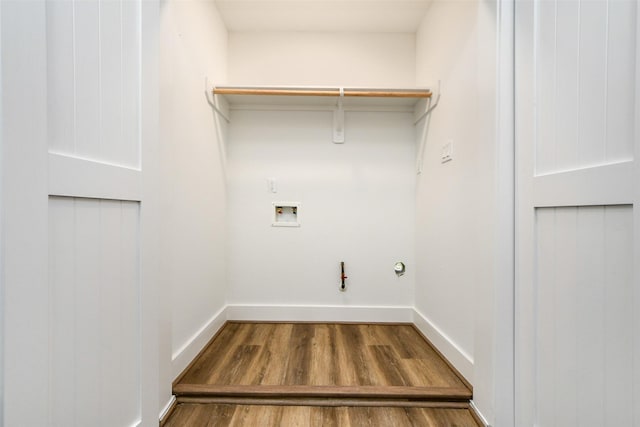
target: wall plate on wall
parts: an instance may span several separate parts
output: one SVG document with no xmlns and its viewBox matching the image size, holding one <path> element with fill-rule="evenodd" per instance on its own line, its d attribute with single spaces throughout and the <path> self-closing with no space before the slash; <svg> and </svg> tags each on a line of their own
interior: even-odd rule
<svg viewBox="0 0 640 427">
<path fill-rule="evenodd" d="M 453 160 L 453 140 L 449 140 L 442 146 L 441 155 L 441 163 L 446 163 L 452 160 Z"/>
<path fill-rule="evenodd" d="M 394 271 L 398 277 L 403 276 L 406 270 L 405 264 L 402 262 L 396 262 L 394 266 Z"/>
<path fill-rule="evenodd" d="M 300 202 L 272 202 L 272 207 L 273 217 L 272 226 L 277 227 L 300 227 Z"/>
</svg>

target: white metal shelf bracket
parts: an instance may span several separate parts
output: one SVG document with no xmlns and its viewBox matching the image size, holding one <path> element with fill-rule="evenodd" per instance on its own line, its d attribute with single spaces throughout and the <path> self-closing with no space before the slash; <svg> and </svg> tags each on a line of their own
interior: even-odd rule
<svg viewBox="0 0 640 427">
<path fill-rule="evenodd" d="M 428 115 L 436 108 L 439 102 L 441 94 L 441 84 L 439 79 L 438 82 L 438 87 L 434 102 L 433 102 L 433 97 L 429 98 L 428 102 L 427 102 L 425 111 L 419 116 L 414 120 L 414 125 L 416 125 Z"/>
<path fill-rule="evenodd" d="M 438 80 L 437 92 L 435 98 L 429 98 L 424 112 L 414 121 L 414 125 L 417 125 L 424 120 L 423 131 L 420 138 L 416 161 L 416 171 L 419 175 L 422 171 L 424 155 L 430 122 L 430 114 L 438 105 L 441 95 L 441 81 Z"/>
<path fill-rule="evenodd" d="M 230 120 L 226 114 L 219 107 L 217 103 L 217 97 L 214 92 L 215 86 L 210 87 L 207 76 L 205 79 L 205 95 L 207 102 L 212 108 L 214 112 L 213 116 L 218 146 L 222 168 L 226 176 L 226 147 L 225 134 L 222 130 L 222 126 L 218 117 L 222 117 L 226 123 L 230 123 Z"/>
<path fill-rule="evenodd" d="M 338 103 L 333 115 L 333 143 L 344 143 L 345 139 L 344 134 L 344 110 L 343 106 L 344 92 L 344 88 L 340 87 L 340 95 L 338 99 Z"/>
<path fill-rule="evenodd" d="M 226 113 L 219 108 L 217 101 L 217 96 L 214 94 L 215 86 L 209 88 L 207 81 L 205 78 L 205 86 L 207 86 L 205 90 L 205 94 L 207 101 L 214 111 L 222 117 L 227 123 L 231 122 L 229 118 Z"/>
</svg>

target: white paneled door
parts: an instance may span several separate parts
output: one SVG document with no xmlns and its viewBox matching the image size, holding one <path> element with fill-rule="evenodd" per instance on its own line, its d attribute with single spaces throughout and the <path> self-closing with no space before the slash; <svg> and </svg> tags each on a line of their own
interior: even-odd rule
<svg viewBox="0 0 640 427">
<path fill-rule="evenodd" d="M 640 216 L 640 8 L 636 0 L 538 0 L 516 2 L 516 136 L 517 160 L 516 401 L 516 426 L 567 427 L 640 426 Z"/>
<path fill-rule="evenodd" d="M 3 408 L 0 426 L 116 426 L 157 425 L 158 413 L 157 403 L 157 343 L 154 333 L 155 318 L 149 259 L 153 249 L 147 236 L 153 228 L 153 205 L 150 165 L 154 151 L 157 110 L 157 52 L 149 41 L 157 40 L 158 2 L 143 0 L 54 0 L 46 1 L 2 1 L 2 135 L 4 239 L 4 323 Z"/>
</svg>

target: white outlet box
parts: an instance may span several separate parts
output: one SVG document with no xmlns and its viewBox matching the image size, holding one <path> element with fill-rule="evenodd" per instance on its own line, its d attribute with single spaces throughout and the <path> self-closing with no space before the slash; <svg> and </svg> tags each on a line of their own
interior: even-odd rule
<svg viewBox="0 0 640 427">
<path fill-rule="evenodd" d="M 272 226 L 277 227 L 300 227 L 300 208 L 301 204 L 298 202 L 272 202 L 273 210 L 273 217 Z"/>
<path fill-rule="evenodd" d="M 453 160 L 452 154 L 453 148 L 453 142 L 454 141 L 450 140 L 442 146 L 441 155 L 441 163 L 445 163 L 450 161 Z"/>
</svg>

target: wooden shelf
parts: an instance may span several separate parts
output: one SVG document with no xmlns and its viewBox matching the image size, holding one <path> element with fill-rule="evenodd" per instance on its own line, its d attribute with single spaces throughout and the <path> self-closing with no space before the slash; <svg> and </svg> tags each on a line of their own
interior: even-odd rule
<svg viewBox="0 0 640 427">
<path fill-rule="evenodd" d="M 231 106 L 244 105 L 307 105 L 335 107 L 341 98 L 344 107 L 370 106 L 375 107 L 414 107 L 419 100 L 431 98 L 432 94 L 431 90 L 423 88 L 397 88 L 393 89 L 373 88 L 307 87 L 262 87 L 240 86 L 218 86 L 213 89 L 213 94 L 223 96 Z"/>
<path fill-rule="evenodd" d="M 276 87 L 264 87 L 260 88 L 254 87 L 226 86 L 213 88 L 213 93 L 217 95 L 234 95 L 257 96 L 320 96 L 339 97 L 341 88 L 298 88 Z M 344 88 L 344 97 L 370 97 L 393 98 L 431 98 L 432 92 L 428 89 L 377 89 L 355 88 Z"/>
<path fill-rule="evenodd" d="M 322 96 L 335 97 L 340 96 L 340 89 L 333 89 L 329 88 L 325 89 L 320 88 L 316 89 L 288 88 L 261 88 L 239 87 L 217 87 L 213 89 L 214 95 L 231 95 L 254 96 L 311 96 L 309 97 Z"/>
<path fill-rule="evenodd" d="M 344 97 L 361 97 L 384 98 L 411 98 L 418 99 L 431 98 L 432 92 L 428 89 L 355 89 L 344 89 Z"/>
</svg>

